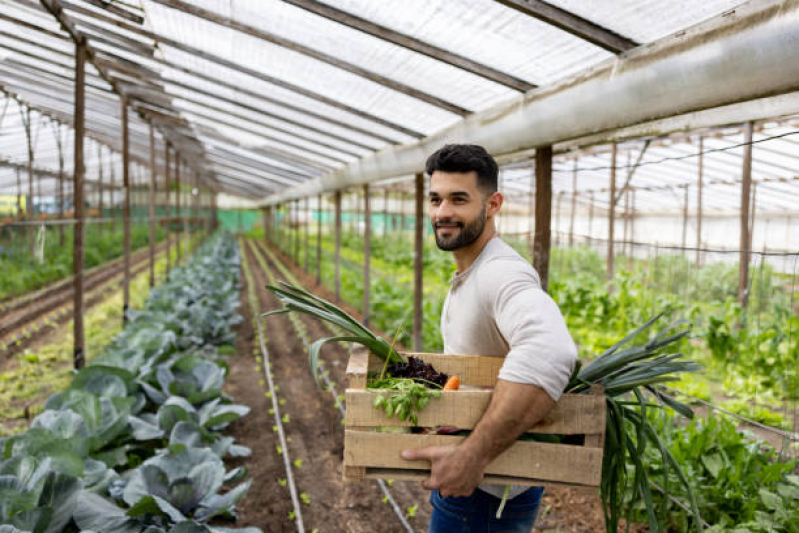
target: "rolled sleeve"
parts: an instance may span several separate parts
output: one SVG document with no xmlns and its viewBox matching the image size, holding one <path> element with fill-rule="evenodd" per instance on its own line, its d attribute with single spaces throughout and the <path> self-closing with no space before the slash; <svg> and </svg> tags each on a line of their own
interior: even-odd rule
<svg viewBox="0 0 799 533">
<path fill-rule="evenodd" d="M 546 391 L 554 401 L 558 401 L 575 367 L 577 359 L 577 349 L 568 331 L 562 315 L 556 303 L 541 289 L 537 273 L 527 262 L 511 259 L 490 261 L 481 270 L 480 291 L 485 296 L 480 300 L 487 303 L 490 308 L 486 310 L 493 318 L 502 336 L 508 344 L 509 349 L 499 373 L 499 378 L 511 382 L 537 385 Z"/>
</svg>

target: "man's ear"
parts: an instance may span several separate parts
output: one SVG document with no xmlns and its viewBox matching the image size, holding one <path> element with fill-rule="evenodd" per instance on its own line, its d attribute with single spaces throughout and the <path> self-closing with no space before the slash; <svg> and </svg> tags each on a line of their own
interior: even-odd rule
<svg viewBox="0 0 799 533">
<path fill-rule="evenodd" d="M 502 206 L 504 201 L 504 197 L 502 193 L 498 191 L 491 193 L 486 202 L 486 216 L 489 217 L 495 216 Z"/>
</svg>

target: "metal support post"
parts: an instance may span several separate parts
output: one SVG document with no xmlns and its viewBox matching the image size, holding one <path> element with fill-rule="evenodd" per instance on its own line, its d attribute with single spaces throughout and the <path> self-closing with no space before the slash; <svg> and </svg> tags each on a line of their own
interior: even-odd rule
<svg viewBox="0 0 799 533">
<path fill-rule="evenodd" d="M 700 249 L 702 246 L 702 227 L 703 205 L 703 200 L 702 196 L 703 190 L 703 138 L 699 136 L 698 171 L 697 202 L 696 239 L 696 251 L 695 264 L 698 269 L 701 263 L 700 253 Z"/>
<path fill-rule="evenodd" d="M 423 247 L 424 223 L 424 213 L 423 209 L 424 203 L 424 174 L 420 172 L 415 175 L 415 217 L 414 240 L 414 294 L 413 309 L 414 313 L 413 328 L 413 349 L 418 352 L 422 350 L 423 304 Z"/>
<path fill-rule="evenodd" d="M 121 103 L 123 151 L 123 178 L 124 200 L 123 214 L 124 234 L 124 277 L 123 284 L 124 288 L 123 307 L 123 322 L 127 322 L 127 311 L 129 307 L 130 293 L 130 268 L 131 234 L 130 220 L 131 202 L 130 165 L 129 148 L 129 131 L 127 101 L 123 96 Z"/>
<path fill-rule="evenodd" d="M 336 303 L 340 303 L 340 284 L 341 286 L 340 267 L 341 260 L 340 253 L 341 242 L 342 222 L 342 213 L 341 200 L 342 194 L 340 190 L 334 192 L 335 218 L 335 278 L 334 282 L 335 288 L 335 297 Z"/>
<path fill-rule="evenodd" d="M 156 236 L 155 225 L 155 190 L 156 170 L 155 157 L 156 159 L 155 148 L 155 139 L 153 126 L 150 123 L 150 171 L 148 192 L 149 238 L 149 287 L 155 287 L 155 244 Z"/>
<path fill-rule="evenodd" d="M 316 281 L 317 285 L 321 285 L 321 252 L 322 230 L 323 219 L 322 202 L 322 196 L 320 193 L 317 198 L 318 210 L 317 238 L 316 247 Z"/>
<path fill-rule="evenodd" d="M 371 217 L 370 194 L 370 189 L 368 184 L 363 186 L 364 196 L 364 215 L 365 219 L 364 242 L 364 264 L 363 287 L 363 307 L 362 311 L 364 318 L 364 324 L 368 327 L 370 318 L 370 278 L 371 232 Z"/>
<path fill-rule="evenodd" d="M 606 273 L 608 282 L 613 279 L 614 269 L 614 233 L 615 211 L 616 189 L 616 176 L 617 146 L 615 142 L 611 146 L 610 190 L 609 195 L 608 230 L 607 257 Z M 612 286 L 609 288 L 612 290 Z"/>
<path fill-rule="evenodd" d="M 548 286 L 548 281 L 551 239 L 551 229 L 552 219 L 551 215 L 552 201 L 552 145 L 537 148 L 535 155 L 535 219 L 534 242 L 534 255 L 533 265 L 539 275 L 542 289 L 547 292 Z"/>
<path fill-rule="evenodd" d="M 750 223 L 749 217 L 750 213 L 750 204 L 752 160 L 752 150 L 753 122 L 746 122 L 744 130 L 744 153 L 742 165 L 742 177 L 740 219 L 740 242 L 739 265 L 739 279 L 738 296 L 740 304 L 744 308 L 748 306 L 749 286 L 749 269 L 751 246 Z"/>
<path fill-rule="evenodd" d="M 75 53 L 75 68 L 74 129 L 75 133 L 73 178 L 74 196 L 74 213 L 75 221 L 73 243 L 73 364 L 75 369 L 83 368 L 85 363 L 84 312 L 84 290 L 83 286 L 84 252 L 84 211 L 83 198 L 84 156 L 85 114 L 85 60 L 86 54 L 85 41 L 82 37 L 76 44 Z"/>
<path fill-rule="evenodd" d="M 171 220 L 171 178 L 170 143 L 166 141 L 164 145 L 165 159 L 165 184 L 166 194 L 165 221 L 164 228 L 165 226 L 167 252 L 166 255 L 166 268 L 167 276 L 171 268 L 171 236 L 170 232 Z"/>
</svg>

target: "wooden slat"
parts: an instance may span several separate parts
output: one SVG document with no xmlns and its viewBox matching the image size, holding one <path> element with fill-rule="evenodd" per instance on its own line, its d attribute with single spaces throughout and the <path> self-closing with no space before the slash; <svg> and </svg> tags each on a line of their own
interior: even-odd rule
<svg viewBox="0 0 799 533">
<path fill-rule="evenodd" d="M 463 385 L 479 387 L 493 387 L 496 383 L 499 370 L 504 362 L 504 357 L 479 356 L 475 355 L 460 355 L 404 352 L 402 355 L 418 357 L 430 364 L 438 371 L 447 374 L 459 376 Z"/>
<path fill-rule="evenodd" d="M 366 350 L 354 349 L 349 358 L 346 372 L 349 382 L 348 387 L 354 389 L 365 389 L 366 385 L 367 377 L 369 366 L 370 353 Z"/>
<path fill-rule="evenodd" d="M 417 425 L 423 427 L 452 426 L 464 429 L 472 429 L 479 421 L 490 403 L 492 392 L 475 390 L 443 391 L 439 399 L 431 399 L 428 404 L 418 415 L 418 424 L 412 424 L 409 420 L 401 421 L 396 417 L 388 418 L 383 410 L 374 407 L 374 401 L 377 395 L 387 395 L 387 392 L 349 388 L 346 392 L 346 426 L 408 426 Z M 605 397 L 582 394 L 565 394 L 545 418 L 528 431 L 538 433 L 568 435 L 576 435 L 602 433 L 605 428 Z"/>
<path fill-rule="evenodd" d="M 345 467 L 344 476 L 344 481 L 359 481 L 363 479 L 388 479 L 402 481 L 423 481 L 430 477 L 430 470 L 376 468 L 354 467 Z M 532 486 L 557 487 L 565 487 L 582 492 L 594 493 L 598 490 L 596 486 L 571 483 L 564 483 L 551 480 L 543 480 L 511 476 L 489 475 L 484 476 L 482 483 L 501 485 Z M 350 478 L 348 469 L 362 469 L 363 473 L 358 477 Z"/>
<path fill-rule="evenodd" d="M 598 486 L 601 479 L 602 449 L 534 442 L 517 442 L 492 461 L 485 470 L 486 474 L 529 478 L 535 480 L 548 480 Z M 403 450 L 459 444 L 465 437 L 434 435 L 390 434 L 345 430 L 344 467 L 363 467 L 429 470 L 429 461 L 406 461 L 399 456 Z"/>
</svg>

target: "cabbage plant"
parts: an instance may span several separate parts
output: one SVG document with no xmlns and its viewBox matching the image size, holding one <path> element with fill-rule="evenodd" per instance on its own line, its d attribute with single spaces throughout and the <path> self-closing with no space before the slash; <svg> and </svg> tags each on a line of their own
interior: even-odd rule
<svg viewBox="0 0 799 533">
<path fill-rule="evenodd" d="M 176 453 L 169 452 L 150 458 L 133 471 L 126 482 L 117 484 L 110 490 L 113 497 L 121 499 L 129 508 L 125 511 L 111 501 L 86 492 L 81 494 L 75 514 L 75 522 L 83 529 L 108 531 L 110 524 L 116 523 L 121 531 L 129 531 L 128 527 L 155 526 L 161 528 L 191 520 L 202 524 L 217 516 L 235 517 L 235 504 L 246 494 L 251 482 L 247 481 L 222 494 L 218 494 L 219 488 L 239 475 L 236 470 L 226 473 L 222 460 L 210 450 L 201 448 L 188 448 Z"/>
<path fill-rule="evenodd" d="M 78 495 L 83 486 L 82 481 L 74 476 L 54 471 L 50 459 L 39 461 L 30 456 L 14 458 L 0 463 L 0 525 L 0 531 L 7 533 L 17 531 L 43 533 L 59 533 L 69 523 L 77 502 Z"/>
</svg>

